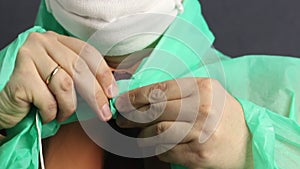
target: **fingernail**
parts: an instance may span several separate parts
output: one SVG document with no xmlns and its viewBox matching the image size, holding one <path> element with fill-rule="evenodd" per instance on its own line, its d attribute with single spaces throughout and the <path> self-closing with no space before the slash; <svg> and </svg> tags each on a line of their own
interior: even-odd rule
<svg viewBox="0 0 300 169">
<path fill-rule="evenodd" d="M 117 85 L 114 81 L 108 88 L 107 91 L 108 89 L 108 94 L 113 97 L 114 97 L 118 94 L 118 90 Z"/>
<path fill-rule="evenodd" d="M 105 121 L 106 119 L 106 121 L 110 119 L 111 119 L 112 115 L 112 114 L 108 105 L 109 104 L 105 104 L 102 108 L 101 110 L 103 114 L 104 118 Z"/>
</svg>

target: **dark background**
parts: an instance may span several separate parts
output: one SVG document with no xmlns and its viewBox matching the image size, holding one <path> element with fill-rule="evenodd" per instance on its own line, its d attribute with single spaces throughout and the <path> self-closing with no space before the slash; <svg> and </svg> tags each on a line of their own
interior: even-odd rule
<svg viewBox="0 0 300 169">
<path fill-rule="evenodd" d="M 300 56 L 299 43 L 300 45 L 300 1 L 298 0 L 236 0 L 200 0 L 202 3 L 203 12 L 210 27 L 216 36 L 215 47 L 226 54 L 233 56 L 237 56 L 247 54 L 271 54 Z M 11 1 L 7 0 L 2 0 L 0 3 L 0 49 L 1 49 L 8 44 L 21 32 L 32 26 L 36 15 L 40 0 L 15 0 Z"/>
</svg>

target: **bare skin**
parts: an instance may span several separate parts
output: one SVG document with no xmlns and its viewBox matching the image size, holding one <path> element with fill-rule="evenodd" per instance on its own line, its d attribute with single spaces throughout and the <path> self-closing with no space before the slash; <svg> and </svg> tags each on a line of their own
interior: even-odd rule
<svg viewBox="0 0 300 169">
<path fill-rule="evenodd" d="M 218 81 L 206 78 L 187 78 L 168 81 L 147 86 L 130 91 L 120 96 L 116 102 L 117 109 L 128 117 L 140 120 L 138 117 L 145 118 L 158 117 L 149 123 L 135 123 L 121 116 L 118 117 L 117 122 L 119 126 L 124 128 L 139 127 L 143 128 L 140 137 L 151 137 L 159 135 L 160 137 L 152 141 L 141 142 L 139 146 L 155 146 L 160 160 L 169 163 L 174 163 L 183 165 L 191 169 L 230 169 L 253 168 L 251 148 L 251 137 L 245 121 L 242 108 L 238 101 L 228 93 L 225 90 Z M 178 140 L 182 135 L 184 136 L 182 140 Z M 177 116 L 181 113 L 184 116 Z M 162 113 L 157 116 L 157 112 Z M 161 134 L 169 130 L 166 134 Z"/>
<path fill-rule="evenodd" d="M 9 81 L 5 87 L 0 93 L 0 129 L 13 127 L 27 115 L 32 105 L 36 106 L 39 110 L 44 123 L 57 119 L 59 121 L 63 121 L 73 114 L 76 108 L 76 104 L 75 83 L 77 86 L 77 90 L 90 104 L 101 120 L 106 121 L 111 118 L 111 113 L 108 104 L 108 99 L 114 96 L 117 92 L 117 86 L 110 69 L 101 55 L 96 49 L 81 40 L 51 32 L 44 33 L 31 33 L 24 44 L 20 49 L 17 56 L 15 69 Z M 59 64 L 61 67 L 53 77 L 51 81 L 48 85 L 44 82 L 50 74 Z M 92 83 L 86 83 L 87 78 Z"/>
<path fill-rule="evenodd" d="M 142 117 L 136 113 L 146 112 L 146 116 L 156 112 L 146 111 L 153 102 L 149 103 L 149 97 L 156 100 L 156 105 L 168 105 L 163 109 L 155 107 L 163 112 L 157 119 L 149 123 L 135 123 L 119 116 L 117 123 L 123 128 L 138 127 L 143 129 L 139 137 L 150 137 L 166 131 L 171 125 L 175 126 L 176 131 L 180 131 L 187 127 L 192 127 L 180 143 L 157 157 L 164 162 L 181 164 L 191 169 L 210 168 L 221 169 L 246 168 L 252 168 L 251 149 L 250 143 L 251 137 L 245 122 L 241 106 L 218 82 L 212 79 L 192 78 L 190 79 L 179 79 L 151 85 L 130 91 L 117 99 L 116 105 L 120 112 L 124 112 L 133 117 Z M 50 32 L 42 34 L 33 32 L 19 51 L 14 72 L 4 90 L 0 92 L 0 129 L 13 127 L 27 115 L 32 105 L 36 106 L 39 110 L 44 123 L 54 120 L 63 121 L 73 114 L 76 108 L 75 84 L 79 86 L 78 90 L 88 99 L 95 99 L 97 104 L 91 103 L 91 105 L 101 120 L 106 121 L 111 118 L 111 113 L 108 107 L 108 99 L 116 95 L 116 85 L 110 67 L 117 68 L 122 61 L 122 68 L 128 68 L 147 55 L 134 59 L 126 56 L 116 57 L 105 57 L 105 61 L 96 49 L 80 40 Z M 69 143 L 53 144 L 64 136 L 63 131 L 76 128 L 77 132 L 73 132 L 68 138 L 85 137 L 81 128 L 76 124 L 63 126 L 57 136 L 50 138 L 44 142 L 46 159 L 52 158 L 53 149 Z M 174 142 L 170 136 L 162 138 L 163 142 L 140 144 L 144 146 L 154 144 L 161 151 Z M 197 109 L 187 109 L 184 113 L 186 118 L 176 120 L 182 102 L 192 105 L 199 105 Z M 91 139 L 84 139 L 79 142 L 91 146 L 89 150 L 102 158 L 102 150 L 93 144 Z M 219 118 L 218 123 L 213 123 L 215 128 L 208 127 L 203 123 L 212 114 Z M 62 67 L 47 86 L 45 82 L 48 76 L 58 64 Z M 156 88 L 163 91 L 167 99 L 154 98 L 159 95 L 150 96 Z M 92 88 L 85 86 L 85 81 L 79 80 L 87 76 L 94 82 Z M 203 131 L 209 131 L 209 137 L 203 142 L 199 141 L 200 136 L 203 135 Z M 221 103 L 211 98 L 226 97 L 225 101 Z M 196 118 L 190 118 L 191 112 L 196 112 Z M 185 86 L 178 86 L 177 81 L 184 82 Z M 172 132 L 173 136 L 180 135 L 180 132 Z M 101 164 L 96 161 L 91 161 L 96 165 Z M 127 101 L 125 95 L 131 96 Z M 187 86 L 192 84 L 196 86 Z"/>
</svg>

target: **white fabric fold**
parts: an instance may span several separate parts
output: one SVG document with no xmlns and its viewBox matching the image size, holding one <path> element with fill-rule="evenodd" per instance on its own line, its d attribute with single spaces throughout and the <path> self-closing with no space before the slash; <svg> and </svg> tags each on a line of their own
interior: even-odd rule
<svg viewBox="0 0 300 169">
<path fill-rule="evenodd" d="M 88 41 L 96 47 L 103 55 L 114 56 L 129 54 L 147 47 L 162 35 L 175 18 L 178 12 L 183 12 L 183 7 L 180 0 L 46 0 L 47 10 L 51 12 L 58 22 L 68 31 L 73 35 L 83 40 Z"/>
</svg>

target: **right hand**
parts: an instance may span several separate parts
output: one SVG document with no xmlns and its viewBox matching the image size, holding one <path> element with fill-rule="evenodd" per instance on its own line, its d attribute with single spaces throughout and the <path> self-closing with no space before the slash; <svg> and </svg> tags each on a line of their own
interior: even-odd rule
<svg viewBox="0 0 300 169">
<path fill-rule="evenodd" d="M 28 113 L 32 105 L 36 106 L 39 110 L 44 123 L 49 122 L 56 118 L 59 121 L 63 121 L 73 114 L 76 109 L 76 98 L 75 86 L 77 91 L 87 102 L 97 114 L 101 120 L 106 121 L 112 117 L 109 107 L 108 98 L 114 97 L 114 93 L 117 93 L 117 86 L 112 73 L 101 54 L 92 46 L 76 38 L 65 36 L 49 31 L 45 33 L 31 33 L 23 45 L 19 50 L 15 64 L 15 68 L 11 77 L 5 87 L 0 93 L 0 129 L 10 128 L 14 126 L 24 118 Z M 58 65 L 61 66 L 48 85 L 45 82 L 47 78 Z"/>
</svg>

